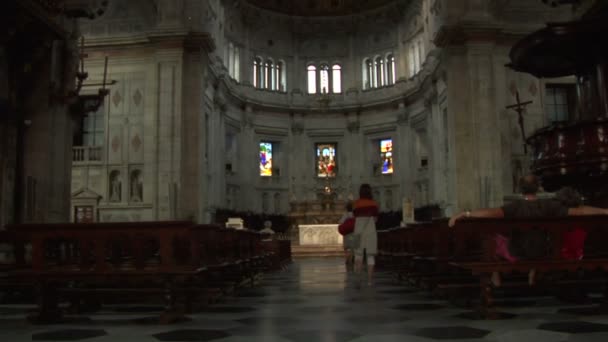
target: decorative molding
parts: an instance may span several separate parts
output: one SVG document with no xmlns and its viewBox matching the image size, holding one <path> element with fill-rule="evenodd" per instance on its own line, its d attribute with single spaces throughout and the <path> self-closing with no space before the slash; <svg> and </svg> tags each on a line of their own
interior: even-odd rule
<svg viewBox="0 0 608 342">
<path fill-rule="evenodd" d="M 86 45 L 86 49 L 95 48 L 104 48 L 106 52 L 108 47 L 116 47 L 118 52 L 126 46 L 137 48 L 142 45 L 149 45 L 160 46 L 168 48 L 183 48 L 188 51 L 196 51 L 200 49 L 205 52 L 209 53 L 216 50 L 216 44 L 210 33 L 184 30 L 177 30 L 173 31 L 154 31 L 146 33 L 139 33 L 108 36 L 87 38 Z"/>
<path fill-rule="evenodd" d="M 309 129 L 311 130 L 307 130 L 307 135 L 310 137 L 317 137 L 332 138 L 336 138 L 343 137 L 344 135 L 344 130 L 340 129 Z"/>
<path fill-rule="evenodd" d="M 412 128 L 416 129 L 425 128 L 424 125 L 426 123 L 427 119 L 427 114 L 426 110 L 416 114 L 410 117 L 410 123 Z"/>
<path fill-rule="evenodd" d="M 366 135 L 370 135 L 374 134 L 383 133 L 395 132 L 396 130 L 396 126 L 392 124 L 389 126 L 379 126 L 367 127 L 363 129 L 364 134 Z"/>
<path fill-rule="evenodd" d="M 240 132 L 241 130 L 241 121 L 225 113 L 224 116 L 225 124 L 228 128 L 229 127 L 236 132 Z"/>
<path fill-rule="evenodd" d="M 286 130 L 278 128 L 256 126 L 254 129 L 254 132 L 259 135 L 274 136 L 280 137 L 284 137 L 288 136 L 288 134 Z"/>
<path fill-rule="evenodd" d="M 473 24 L 469 25 L 465 24 L 449 25 L 442 26 L 437 33 L 435 37 L 434 42 L 437 47 L 444 47 L 457 45 L 461 45 L 472 42 L 481 42 L 508 45 L 511 45 L 518 40 L 525 36 L 528 32 L 510 32 L 501 27 L 496 23 L 484 23 L 483 25 L 479 24 Z"/>
</svg>

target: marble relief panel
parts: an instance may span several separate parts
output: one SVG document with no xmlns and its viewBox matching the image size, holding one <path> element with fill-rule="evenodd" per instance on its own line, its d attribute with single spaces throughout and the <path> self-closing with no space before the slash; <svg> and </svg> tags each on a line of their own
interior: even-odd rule
<svg viewBox="0 0 608 342">
<path fill-rule="evenodd" d="M 127 88 L 125 80 L 125 75 L 121 73 L 117 74 L 112 73 L 110 79 L 116 80 L 117 84 L 113 85 L 110 92 L 109 96 L 110 106 L 109 112 L 110 116 L 119 116 L 124 114 L 126 110 L 125 105 L 126 102 L 125 99 Z"/>
<path fill-rule="evenodd" d="M 123 160 L 124 141 L 123 137 L 124 127 L 122 124 L 115 123 L 110 126 L 108 136 L 109 140 L 108 153 L 108 164 L 121 164 Z"/>
<path fill-rule="evenodd" d="M 143 115 L 144 111 L 145 80 L 145 77 L 143 73 L 138 72 L 136 73 L 132 73 L 127 75 L 127 79 L 125 80 L 129 98 L 128 101 L 128 108 L 127 108 L 129 116 L 139 116 Z"/>
<path fill-rule="evenodd" d="M 139 123 L 130 125 L 129 130 L 129 138 L 128 159 L 130 163 L 142 163 L 144 159 L 144 142 L 143 125 Z"/>
</svg>

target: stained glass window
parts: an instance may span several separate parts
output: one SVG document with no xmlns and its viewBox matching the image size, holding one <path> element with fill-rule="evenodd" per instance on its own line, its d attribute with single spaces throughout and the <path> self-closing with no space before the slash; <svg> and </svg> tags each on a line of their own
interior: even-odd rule
<svg viewBox="0 0 608 342">
<path fill-rule="evenodd" d="M 272 167 L 273 167 L 272 160 L 272 147 L 273 147 L 271 142 L 260 142 L 260 176 L 273 176 Z"/>
<path fill-rule="evenodd" d="M 317 177 L 336 177 L 336 143 L 321 143 L 316 145 L 317 161 Z"/>
<path fill-rule="evenodd" d="M 382 166 L 381 170 L 382 174 L 392 174 L 393 170 L 392 139 L 385 139 L 380 141 L 380 150 Z"/>
</svg>

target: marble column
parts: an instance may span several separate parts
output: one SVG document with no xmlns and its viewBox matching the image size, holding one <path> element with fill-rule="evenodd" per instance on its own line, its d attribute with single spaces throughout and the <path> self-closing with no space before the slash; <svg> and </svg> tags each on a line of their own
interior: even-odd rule
<svg viewBox="0 0 608 342">
<path fill-rule="evenodd" d="M 210 177 L 209 178 L 208 194 L 209 198 L 209 206 L 213 209 L 224 208 L 225 204 L 225 194 L 226 190 L 225 173 L 225 158 L 223 146 L 225 145 L 225 104 L 216 98 L 214 101 L 214 108 L 209 118 L 209 139 L 208 164 Z"/>
<path fill-rule="evenodd" d="M 239 141 L 238 153 L 239 157 L 238 168 L 238 172 L 240 181 L 241 197 L 246 200 L 240 201 L 241 210 L 251 209 L 249 206 L 251 202 L 256 202 L 255 197 L 255 186 L 259 177 L 259 141 L 256 142 L 254 128 L 254 116 L 252 104 L 246 104 L 242 112 L 241 125 L 241 133 Z"/>
<path fill-rule="evenodd" d="M 401 185 L 401 200 L 406 199 L 410 199 L 413 204 L 415 192 L 414 183 L 416 175 L 418 164 L 416 160 L 415 141 L 415 136 L 409 121 L 409 114 L 406 106 L 400 102 L 396 118 L 397 126 L 397 131 L 396 138 L 394 142 L 394 152 L 395 156 L 394 165 L 396 172 L 394 176 L 398 177 L 398 181 Z"/>
<path fill-rule="evenodd" d="M 291 188 L 295 197 L 298 202 L 301 202 L 307 199 L 307 192 L 303 189 L 306 187 L 308 170 L 306 167 L 307 149 L 307 143 L 304 135 L 305 129 L 305 122 L 303 114 L 292 113 L 291 118 L 289 140 L 289 164 Z M 291 200 L 294 199 L 290 194 Z"/>
<path fill-rule="evenodd" d="M 180 211 L 177 217 L 191 219 L 200 222 L 202 218 L 199 212 L 201 197 L 199 191 L 201 182 L 205 181 L 203 163 L 204 153 L 202 140 L 206 138 L 203 124 L 204 114 L 202 101 L 205 82 L 202 69 L 208 66 L 206 55 L 203 51 L 196 50 L 186 52 L 184 63 L 184 94 L 183 119 L 181 123 L 182 134 L 181 149 L 184 153 L 180 183 Z"/>
<path fill-rule="evenodd" d="M 347 174 L 349 178 L 345 181 L 348 187 L 345 197 L 349 199 L 353 200 L 358 198 L 358 189 L 363 180 L 370 165 L 364 162 L 367 151 L 366 141 L 364 141 L 361 131 L 360 115 L 356 112 L 351 112 L 346 115 L 346 127 L 347 129 L 345 138 L 346 146 L 345 151 L 349 157 L 346 161 L 347 165 L 341 167 L 342 170 L 348 170 Z"/>
<path fill-rule="evenodd" d="M 157 214 L 157 220 L 175 219 L 177 212 L 177 198 L 179 198 L 179 190 L 177 186 L 181 172 L 181 152 L 182 92 L 182 50 L 162 52 L 157 65 L 158 69 L 158 109 L 156 146 L 157 158 L 156 190 Z"/>
<path fill-rule="evenodd" d="M 448 112 L 451 121 L 450 127 L 454 132 L 450 146 L 454 146 L 455 179 L 457 199 L 457 207 L 462 208 L 472 208 L 501 205 L 503 194 L 501 161 L 503 157 L 501 151 L 501 139 L 498 114 L 495 101 L 495 90 L 496 86 L 492 61 L 492 45 L 479 43 L 460 47 L 449 48 L 447 56 L 448 74 Z M 454 83 L 456 79 L 458 84 Z"/>
</svg>

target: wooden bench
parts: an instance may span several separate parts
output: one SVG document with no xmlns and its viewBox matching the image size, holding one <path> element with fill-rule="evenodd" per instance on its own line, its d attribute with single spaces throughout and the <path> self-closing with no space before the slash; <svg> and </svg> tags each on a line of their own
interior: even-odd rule
<svg viewBox="0 0 608 342">
<path fill-rule="evenodd" d="M 136 223 L 64 224 L 34 224 L 7 226 L 7 233 L 14 248 L 15 264 L 5 272 L 4 286 L 31 286 L 37 294 L 39 310 L 34 320 L 44 322 L 56 321 L 61 318 L 60 302 L 68 300 L 71 304 L 71 309 L 77 311 L 90 304 L 99 305 L 110 299 L 121 301 L 139 300 L 147 303 L 162 302 L 165 308 L 160 318 L 160 323 L 168 323 L 181 318 L 182 314 L 208 302 L 210 298 L 245 281 L 252 281 L 265 262 L 263 250 L 260 246 L 260 235 L 254 232 L 222 228 L 212 225 L 196 225 L 190 222 L 142 222 Z"/>
<path fill-rule="evenodd" d="M 429 290 L 433 290 L 439 282 L 445 279 L 453 280 L 462 276 L 448 264 L 454 260 L 453 250 L 452 231 L 444 220 L 412 224 L 407 227 L 395 228 L 385 232 L 379 232 L 379 253 L 381 257 L 379 261 L 381 268 L 383 263 L 388 262 L 392 270 L 396 272 L 399 279 L 404 279 L 416 286 L 420 286 Z"/>
<path fill-rule="evenodd" d="M 493 291 L 492 285 L 490 281 L 492 272 L 500 272 L 505 275 L 502 287 L 521 289 L 523 294 L 528 289 L 527 274 L 530 269 L 534 269 L 541 275 L 550 273 L 550 283 L 538 282 L 536 288 L 545 287 L 555 289 L 579 287 L 583 289 L 606 290 L 606 281 L 604 272 L 608 266 L 608 216 L 582 217 L 523 219 L 472 219 L 459 221 L 455 228 L 449 228 L 446 220 L 439 220 L 424 224 L 419 224 L 379 233 L 379 248 L 383 257 L 379 260 L 391 260 L 391 267 L 410 283 L 446 296 L 467 294 L 477 291 L 480 295 L 480 315 L 487 318 L 495 317 Z M 494 237 L 499 234 L 509 237 L 516 231 L 539 230 L 545 230 L 548 237 L 545 256 L 534 260 L 523 260 L 512 263 L 498 259 L 495 254 L 496 247 Z M 587 242 L 585 246 L 585 259 L 578 261 L 569 261 L 560 257 L 564 233 L 576 227 L 581 228 L 588 232 Z M 584 279 L 577 275 L 578 270 L 588 272 Z"/>
<path fill-rule="evenodd" d="M 582 290 L 592 284 L 597 287 L 598 283 L 602 284 L 606 295 L 605 277 L 604 273 L 608 268 L 608 245 L 604 242 L 608 241 L 608 217 L 602 216 L 522 219 L 472 219 L 459 221 L 453 230 L 454 258 L 450 265 L 465 270 L 479 279 L 480 299 L 480 313 L 483 317 L 490 318 L 497 317 L 494 309 L 493 286 L 491 282 L 491 274 L 496 271 L 505 276 L 505 283 L 508 287 L 509 280 L 508 275 L 513 274 L 525 275 L 532 269 L 536 270 L 538 281 L 535 285 L 540 287 L 555 288 L 562 284 L 566 285 L 579 284 Z M 510 239 L 514 234 L 534 231 L 542 231 L 547 238 L 541 247 L 545 252 L 539 257 L 532 260 L 520 260 L 513 262 L 505 261 L 496 256 L 496 248 L 495 237 L 498 233 Z M 567 260 L 562 257 L 563 238 L 565 233 L 578 227 L 588 232 L 584 251 L 585 255 L 582 260 Z M 475 260 L 464 260 L 457 258 L 471 245 L 470 240 L 477 240 L 480 248 L 479 258 Z M 552 279 L 549 283 L 542 283 L 542 274 L 557 273 L 562 275 L 561 279 L 545 278 Z M 576 271 L 595 272 L 591 279 L 577 279 Z"/>
</svg>

